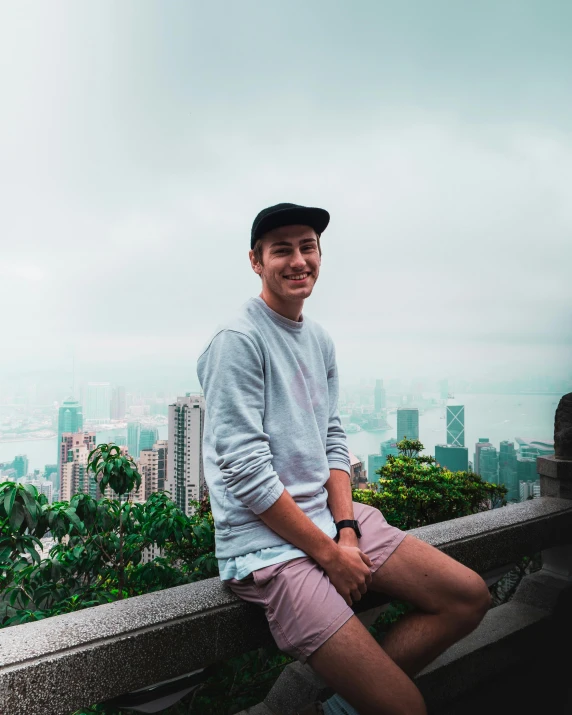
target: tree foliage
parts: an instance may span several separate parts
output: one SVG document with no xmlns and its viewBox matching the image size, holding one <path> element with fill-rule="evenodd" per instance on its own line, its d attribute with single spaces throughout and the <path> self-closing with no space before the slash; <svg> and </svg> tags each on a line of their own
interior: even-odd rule
<svg viewBox="0 0 572 715">
<path fill-rule="evenodd" d="M 204 505 L 196 504 L 196 516 L 188 517 L 171 500 L 167 492 L 153 493 L 145 503 L 106 498 L 96 499 L 87 494 L 75 494 L 70 501 L 51 504 L 31 485 L 8 482 L 0 485 L 0 627 L 31 621 L 165 588 L 216 574 L 214 552 L 214 528 L 211 517 L 205 515 Z M 115 445 L 100 445 L 89 457 L 88 468 L 103 489 L 109 486 L 119 498 L 138 486 L 142 478 L 130 457 L 121 454 Z M 48 554 L 42 554 L 42 537 L 50 535 L 55 541 Z M 143 558 L 152 554 L 151 549 L 158 553 L 154 558 Z"/>
<path fill-rule="evenodd" d="M 379 476 L 379 481 L 368 485 L 367 489 L 354 490 L 353 495 L 354 500 L 380 509 L 389 523 L 401 529 L 406 530 L 475 513 L 505 504 L 506 487 L 486 482 L 478 475 L 471 472 L 452 472 L 436 464 L 434 457 L 419 455 L 424 447 L 418 440 L 403 440 L 397 444 L 399 456 L 387 456 L 387 463 L 376 472 Z"/>
</svg>

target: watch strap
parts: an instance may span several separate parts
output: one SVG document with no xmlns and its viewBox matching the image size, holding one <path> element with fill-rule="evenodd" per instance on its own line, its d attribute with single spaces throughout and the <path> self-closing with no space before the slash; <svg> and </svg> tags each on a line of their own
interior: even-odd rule
<svg viewBox="0 0 572 715">
<path fill-rule="evenodd" d="M 361 532 L 357 520 L 352 520 L 346 519 L 335 523 L 337 534 L 339 537 L 340 530 L 344 528 L 352 528 L 356 534 L 358 538 L 361 538 Z"/>
</svg>

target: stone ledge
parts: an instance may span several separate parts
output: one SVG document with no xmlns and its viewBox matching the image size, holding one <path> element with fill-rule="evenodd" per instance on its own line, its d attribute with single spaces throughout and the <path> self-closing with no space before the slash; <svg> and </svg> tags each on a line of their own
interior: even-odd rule
<svg viewBox="0 0 572 715">
<path fill-rule="evenodd" d="M 540 457 L 537 458 L 537 473 L 542 476 L 548 477 L 554 479 L 572 481 L 572 460 L 566 460 L 552 456 Z"/>
<path fill-rule="evenodd" d="M 77 708 L 179 676 L 272 642 L 262 610 L 239 600 L 216 579 L 203 581 L 44 620 L 0 630 L 0 700 L 5 712 L 16 715 L 67 715 Z M 479 572 L 497 568 L 523 555 L 565 543 L 572 531 L 572 503 L 565 500 L 542 498 L 531 501 L 414 530 L 412 534 L 430 543 Z M 369 592 L 355 610 L 360 613 L 387 602 L 387 597 Z"/>
<path fill-rule="evenodd" d="M 539 647 L 545 647 L 550 641 L 550 614 L 546 611 L 518 603 L 509 602 L 490 611 L 476 630 L 450 648 L 416 677 L 416 683 L 423 694 L 429 706 L 434 708 L 461 695 L 472 688 L 485 683 L 491 677 L 507 666 L 508 663 L 524 662 L 536 655 Z"/>
</svg>

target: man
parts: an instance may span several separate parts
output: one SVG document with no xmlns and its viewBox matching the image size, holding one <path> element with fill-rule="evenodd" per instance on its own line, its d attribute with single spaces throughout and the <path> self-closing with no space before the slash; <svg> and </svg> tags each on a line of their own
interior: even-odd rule
<svg viewBox="0 0 572 715">
<path fill-rule="evenodd" d="M 321 267 L 321 237 L 330 220 L 327 210 L 279 203 L 260 212 L 252 225 L 250 263 L 263 282 L 260 296 L 249 301 L 216 333 L 198 360 L 198 374 L 206 399 L 203 457 L 216 531 L 216 550 L 221 577 L 240 598 L 263 605 L 273 635 L 280 649 L 309 664 L 330 685 L 361 715 L 420 715 L 426 712 L 423 699 L 411 678 L 454 642 L 475 628 L 491 604 L 488 590 L 480 576 L 431 546 L 389 525 L 378 510 L 351 501 L 349 452 L 337 409 L 338 380 L 333 342 L 326 332 L 303 313 L 304 302 L 312 293 Z M 403 617 L 386 636 L 382 649 L 350 609 L 369 588 L 409 602 L 417 609 Z M 354 259 L 359 239 L 354 236 L 345 249 Z M 334 711 L 326 701 L 322 712 Z"/>
</svg>

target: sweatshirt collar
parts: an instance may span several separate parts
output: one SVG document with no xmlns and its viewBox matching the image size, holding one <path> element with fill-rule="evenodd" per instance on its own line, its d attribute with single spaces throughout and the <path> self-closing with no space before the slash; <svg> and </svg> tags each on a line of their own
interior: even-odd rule
<svg viewBox="0 0 572 715">
<path fill-rule="evenodd" d="M 300 317 L 300 321 L 294 321 L 283 316 L 271 309 L 261 297 L 257 296 L 252 299 L 274 322 L 293 331 L 301 331 L 304 326 L 304 319 L 302 314 Z"/>
</svg>

